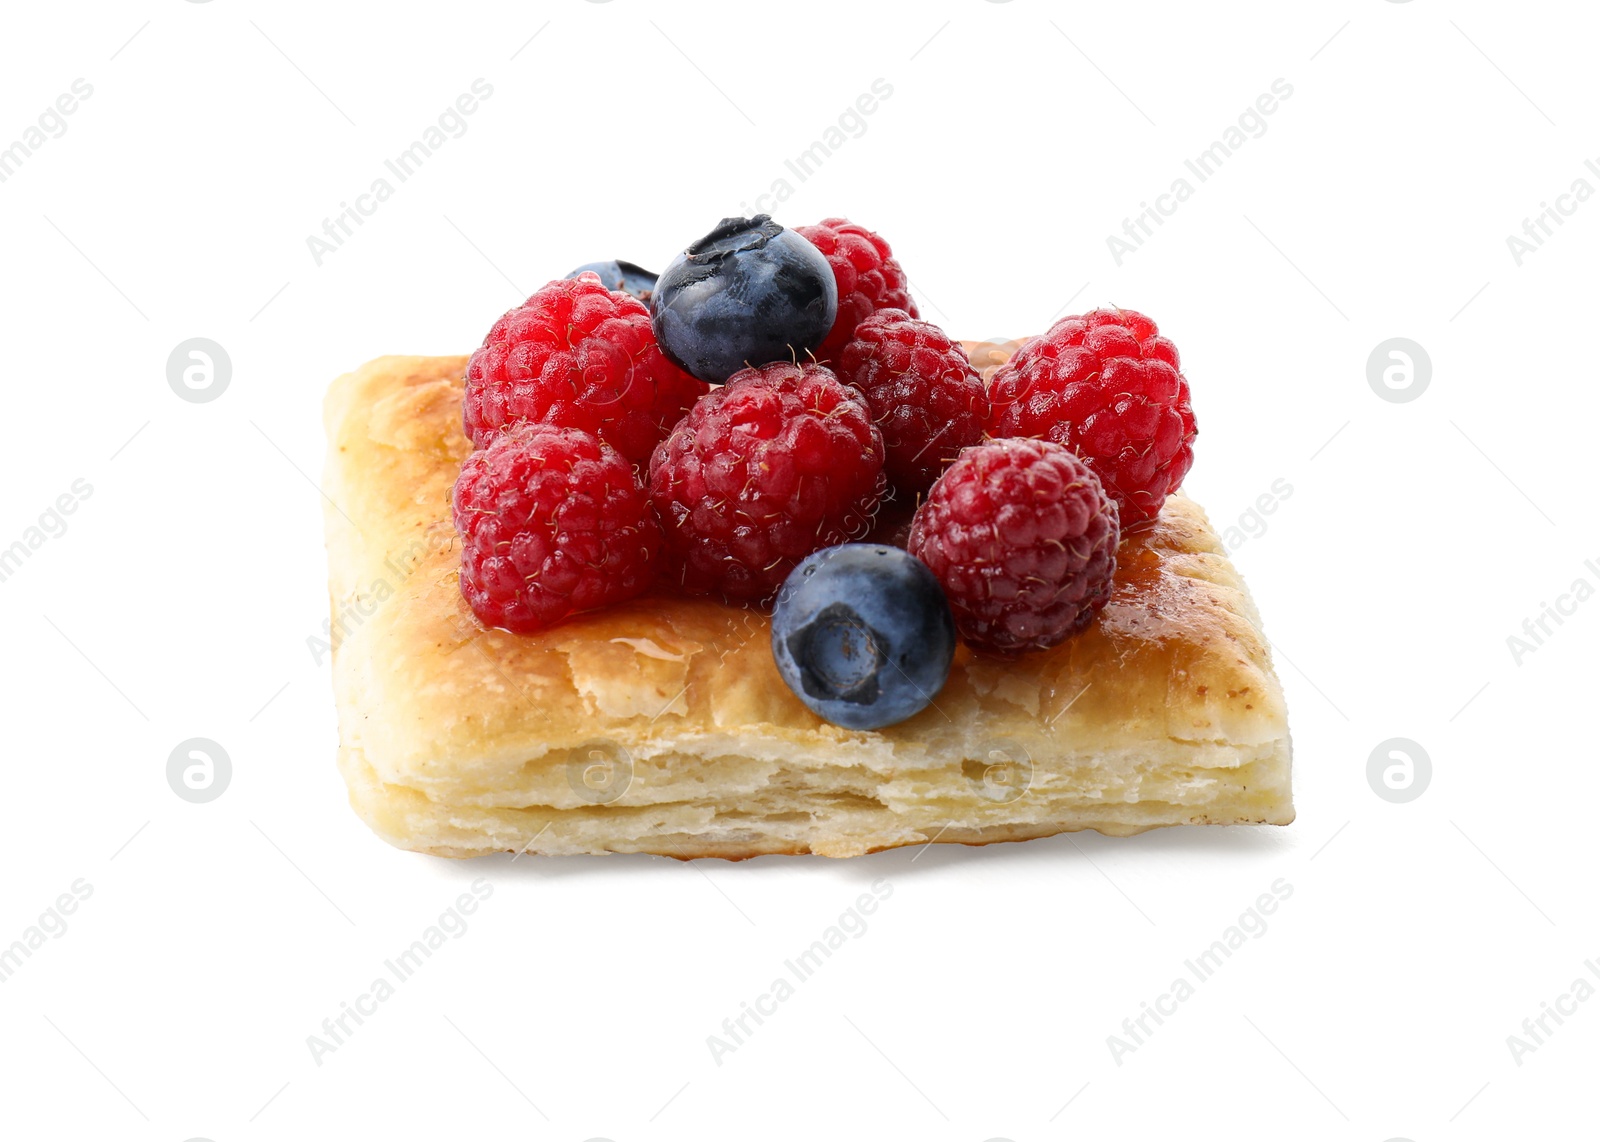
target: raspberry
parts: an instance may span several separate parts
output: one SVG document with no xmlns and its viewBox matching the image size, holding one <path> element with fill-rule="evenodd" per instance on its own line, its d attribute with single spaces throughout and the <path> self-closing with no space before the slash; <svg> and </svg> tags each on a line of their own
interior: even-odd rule
<svg viewBox="0 0 1600 1142">
<path fill-rule="evenodd" d="M 839 357 L 840 378 L 860 389 L 884 438 L 887 477 L 906 500 L 916 500 L 963 449 L 983 440 L 988 404 L 984 386 L 964 350 L 935 325 L 913 319 L 905 310 L 880 310 L 858 325 L 854 335 Z"/>
<path fill-rule="evenodd" d="M 452 492 L 454 522 L 462 543 L 461 591 L 474 612 L 486 625 L 529 634 L 570 616 L 633 597 L 652 585 L 662 535 L 634 469 L 623 455 L 590 432 L 535 423 L 512 426 L 466 460 Z"/>
<path fill-rule="evenodd" d="M 989 387 L 991 409 L 988 430 L 993 437 L 1039 437 L 1066 445 L 1086 461 L 1121 508 L 1122 524 L 1130 526 L 1156 517 L 1169 493 L 1178 488 L 1191 465 L 1196 431 L 1187 382 L 1180 371 L 1178 351 L 1149 318 L 1130 310 L 1098 309 L 1087 314 L 1062 318 L 1043 335 L 1025 343 L 1012 359 L 995 372 Z"/>
<path fill-rule="evenodd" d="M 640 301 L 624 293 L 607 291 L 593 272 L 586 272 L 575 278 L 551 282 L 498 320 L 467 365 L 463 414 L 465 430 L 476 448 L 484 448 L 498 431 L 520 421 L 542 422 L 593 433 L 641 467 L 653 449 L 707 387 L 665 359 L 653 336 L 650 313 Z"/>
<path fill-rule="evenodd" d="M 835 274 L 838 293 L 838 314 L 832 329 L 814 356 L 822 363 L 837 361 L 839 353 L 852 338 L 857 325 L 880 309 L 901 309 L 914 319 L 919 314 L 907 290 L 907 278 L 886 241 L 871 231 L 844 218 L 829 218 L 816 225 L 795 228 L 821 251 Z"/>
<path fill-rule="evenodd" d="M 773 595 L 799 560 L 815 551 L 867 533 L 884 489 L 882 440 L 866 406 L 825 367 L 783 362 L 742 370 L 700 400 L 655 452 L 650 463 L 649 492 L 665 531 L 667 557 L 674 577 L 691 593 L 719 592 L 728 600 L 761 601 Z"/>
<path fill-rule="evenodd" d="M 1090 468 L 1065 447 L 1043 440 L 1004 439 L 969 448 L 940 476 L 914 518 L 907 550 L 929 566 L 944 587 L 962 637 L 974 647 L 1005 652 L 1054 646 L 1086 626 L 1110 596 L 1119 539 L 1118 509 Z"/>
</svg>

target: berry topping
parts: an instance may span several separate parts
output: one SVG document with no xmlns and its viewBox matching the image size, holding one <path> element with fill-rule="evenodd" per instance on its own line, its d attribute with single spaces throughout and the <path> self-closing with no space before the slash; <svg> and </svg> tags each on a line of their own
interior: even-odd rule
<svg viewBox="0 0 1600 1142">
<path fill-rule="evenodd" d="M 743 368 L 778 361 L 804 361 L 821 343 L 834 324 L 838 304 L 834 278 L 826 260 L 810 242 L 761 214 L 752 219 L 728 218 L 674 259 L 660 276 L 653 302 L 655 334 L 670 358 L 696 377 L 718 385 Z"/>
<path fill-rule="evenodd" d="M 614 260 L 588 263 L 565 275 L 567 280 L 575 279 L 585 272 L 595 273 L 608 290 L 624 292 L 638 299 L 648 307 L 659 276 L 629 261 Z"/>
<path fill-rule="evenodd" d="M 782 679 L 807 707 L 830 722 L 850 729 L 870 730 L 905 721 L 929 705 L 947 680 L 955 649 L 955 628 L 950 608 L 936 578 L 921 561 L 894 547 L 855 543 L 826 548 L 809 556 L 790 573 L 778 595 L 772 617 L 771 638 L 774 657 Z"/>
<path fill-rule="evenodd" d="M 884 439 L 888 479 L 905 500 L 916 500 L 963 448 L 983 440 L 988 404 L 983 383 L 960 344 L 952 342 L 937 326 L 911 318 L 904 310 L 880 310 L 856 327 L 854 339 L 844 347 L 839 359 L 839 377 L 862 391 Z"/>
<path fill-rule="evenodd" d="M 919 315 L 908 291 L 906 274 L 892 254 L 889 244 L 875 233 L 844 218 L 829 218 L 816 225 L 799 227 L 798 232 L 816 246 L 825 257 L 836 279 L 838 300 L 837 319 L 815 356 L 824 363 L 835 361 L 846 344 L 852 340 L 857 325 L 880 309 L 904 309 L 913 319 Z"/>
<path fill-rule="evenodd" d="M 1036 437 L 1063 444 L 1086 460 L 1120 508 L 1124 527 L 1155 518 L 1169 493 L 1177 489 L 1191 466 L 1196 429 L 1187 382 L 1180 371 L 1178 351 L 1149 318 L 1131 310 L 1097 309 L 1087 314 L 1062 318 L 1045 334 L 1030 341 L 994 373 L 989 389 L 991 409 L 988 432 L 995 437 Z"/>
<path fill-rule="evenodd" d="M 730 600 L 758 601 L 771 597 L 797 563 L 813 551 L 867 534 L 884 488 L 882 440 L 865 405 L 825 367 L 784 362 L 741 371 L 701 399 L 656 450 L 650 464 L 649 493 L 665 530 L 669 576 L 692 593 L 719 592 Z"/>
<path fill-rule="evenodd" d="M 622 454 L 587 431 L 541 424 L 523 424 L 507 430 L 465 461 L 452 493 L 454 522 L 462 543 L 461 591 L 475 614 L 486 625 L 525 634 L 545 628 L 572 615 L 631 598 L 652 584 L 662 535 L 632 466 Z"/>
<path fill-rule="evenodd" d="M 664 358 L 653 336 L 648 310 L 635 297 L 607 290 L 596 275 L 585 273 L 574 279 L 551 282 L 496 322 L 467 365 L 463 414 L 465 431 L 477 449 L 485 447 L 499 430 L 523 420 L 585 430 L 600 437 L 633 463 L 643 466 L 654 448 L 706 388 Z"/>
<path fill-rule="evenodd" d="M 1118 510 L 1092 471 L 1065 447 L 1043 440 L 1004 439 L 969 448 L 941 475 L 915 516 L 908 545 L 910 553 L 923 560 L 943 585 L 962 637 L 975 647 L 1006 652 L 1054 646 L 1086 626 L 1110 596 L 1119 539 Z"/>
</svg>

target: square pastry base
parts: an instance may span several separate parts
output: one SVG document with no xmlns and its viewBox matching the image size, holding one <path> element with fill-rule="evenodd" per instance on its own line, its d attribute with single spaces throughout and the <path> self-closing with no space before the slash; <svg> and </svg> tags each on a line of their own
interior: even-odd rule
<svg viewBox="0 0 1600 1142">
<path fill-rule="evenodd" d="M 340 764 L 354 809 L 381 838 L 407 850 L 460 857 L 507 851 L 549 854 L 644 852 L 682 858 L 810 853 L 840 857 L 931 841 L 979 844 L 1088 829 L 1119 836 L 1175 824 L 1288 824 L 1293 818 L 1286 706 L 1253 603 L 1201 510 L 1179 493 L 1154 525 L 1123 539 L 1114 596 L 1094 626 L 1055 649 L 1005 661 L 959 649 L 948 683 L 928 710 L 882 732 L 850 732 L 817 719 L 788 692 L 774 668 L 765 614 L 712 601 L 653 594 L 527 638 L 481 627 L 460 597 L 449 492 L 469 445 L 461 426 L 463 358 L 385 357 L 337 380 L 325 400 L 330 447 L 325 480 Z"/>
</svg>

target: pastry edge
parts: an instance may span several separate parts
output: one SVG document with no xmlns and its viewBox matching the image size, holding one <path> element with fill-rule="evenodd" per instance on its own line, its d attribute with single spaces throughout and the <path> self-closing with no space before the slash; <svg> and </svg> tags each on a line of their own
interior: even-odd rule
<svg viewBox="0 0 1600 1142">
<path fill-rule="evenodd" d="M 796 826 L 790 809 L 784 822 L 744 821 L 737 827 L 718 825 L 716 806 L 628 806 L 635 818 L 684 808 L 710 814 L 711 821 L 691 830 L 644 830 L 625 836 L 621 820 L 604 806 L 572 809 L 547 805 L 507 806 L 464 805 L 438 801 L 413 788 L 384 784 L 357 748 L 341 747 L 338 758 L 353 809 L 381 839 L 398 848 L 422 854 L 461 859 L 505 853 L 544 856 L 647 854 L 688 860 L 712 857 L 735 861 L 766 855 L 810 855 L 845 859 L 902 847 L 939 843 L 975 846 L 1036 839 L 1084 830 L 1122 838 L 1161 828 L 1186 825 L 1289 825 L 1295 818 L 1290 782 L 1292 746 L 1288 735 L 1267 744 L 1250 764 L 1262 772 L 1270 792 L 1264 799 L 1227 796 L 1190 804 L 1145 800 L 1112 805 L 1055 806 L 1046 820 L 959 824 L 949 820 L 899 821 L 891 808 L 872 811 L 877 823 L 863 830 L 858 811 L 845 830 L 836 815 L 832 828 L 814 821 Z M 603 843 L 582 839 L 573 832 L 606 832 Z M 688 766 L 700 760 L 677 754 Z M 968 812 L 989 808 L 975 801 Z"/>
</svg>

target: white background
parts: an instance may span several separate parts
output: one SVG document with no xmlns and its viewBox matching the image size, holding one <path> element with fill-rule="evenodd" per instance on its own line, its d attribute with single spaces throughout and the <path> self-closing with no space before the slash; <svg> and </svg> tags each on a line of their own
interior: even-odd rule
<svg viewBox="0 0 1600 1142">
<path fill-rule="evenodd" d="M 1309 4 L 801 3 L 128 3 L 10 6 L 0 80 L 0 147 L 17 138 L 80 76 L 94 93 L 0 188 L 7 415 L 0 548 L 12 543 L 80 478 L 93 492 L 0 588 L 8 736 L 0 945 L 18 938 L 80 877 L 93 894 L 0 988 L 0 1133 L 37 1138 L 692 1138 L 1198 1136 L 1321 1139 L 1568 1137 L 1591 1114 L 1600 1000 L 1587 1002 L 1519 1065 L 1506 1039 L 1600 960 L 1592 808 L 1600 791 L 1592 729 L 1599 602 L 1588 601 L 1518 664 L 1506 641 L 1600 559 L 1592 509 L 1596 202 L 1586 202 L 1519 267 L 1505 240 L 1600 160 L 1591 7 L 1335 1 Z M 507 306 L 581 262 L 620 255 L 652 266 L 786 177 L 780 222 L 847 214 L 890 238 L 929 317 L 961 336 L 1032 334 L 1057 314 L 1112 302 L 1149 312 L 1181 348 L 1201 431 L 1189 491 L 1226 527 L 1282 478 L 1293 491 L 1234 553 L 1262 608 L 1291 707 L 1299 820 L 1287 829 L 1190 829 L 826 860 L 429 859 L 385 847 L 347 809 L 327 672 L 307 646 L 326 616 L 320 399 L 331 378 L 381 353 L 466 353 Z M 494 893 L 447 946 L 320 1066 L 306 1041 L 480 876 Z M 869 925 L 719 1067 L 705 1043 L 878 878 L 893 888 Z M 305 242 L 481 76 L 494 95 L 320 267 Z M 1106 1043 L 1280 877 L 1294 892 L 1249 943 L 1120 1066 Z M 1121 266 L 1105 242 L 1281 77 L 1293 96 Z M 196 735 L 226 747 L 233 783 L 211 804 L 186 804 L 166 784 L 168 752 Z M 1368 787 L 1368 754 L 1390 737 L 1414 739 L 1432 759 L 1432 784 L 1410 804 L 1389 804 Z M 234 372 L 219 400 L 187 404 L 167 386 L 167 354 L 197 335 L 224 345 Z M 1373 346 L 1400 335 L 1426 347 L 1433 381 L 1414 402 L 1380 400 L 1366 380 Z M 881 77 L 893 93 L 804 184 L 785 168 Z"/>
</svg>

